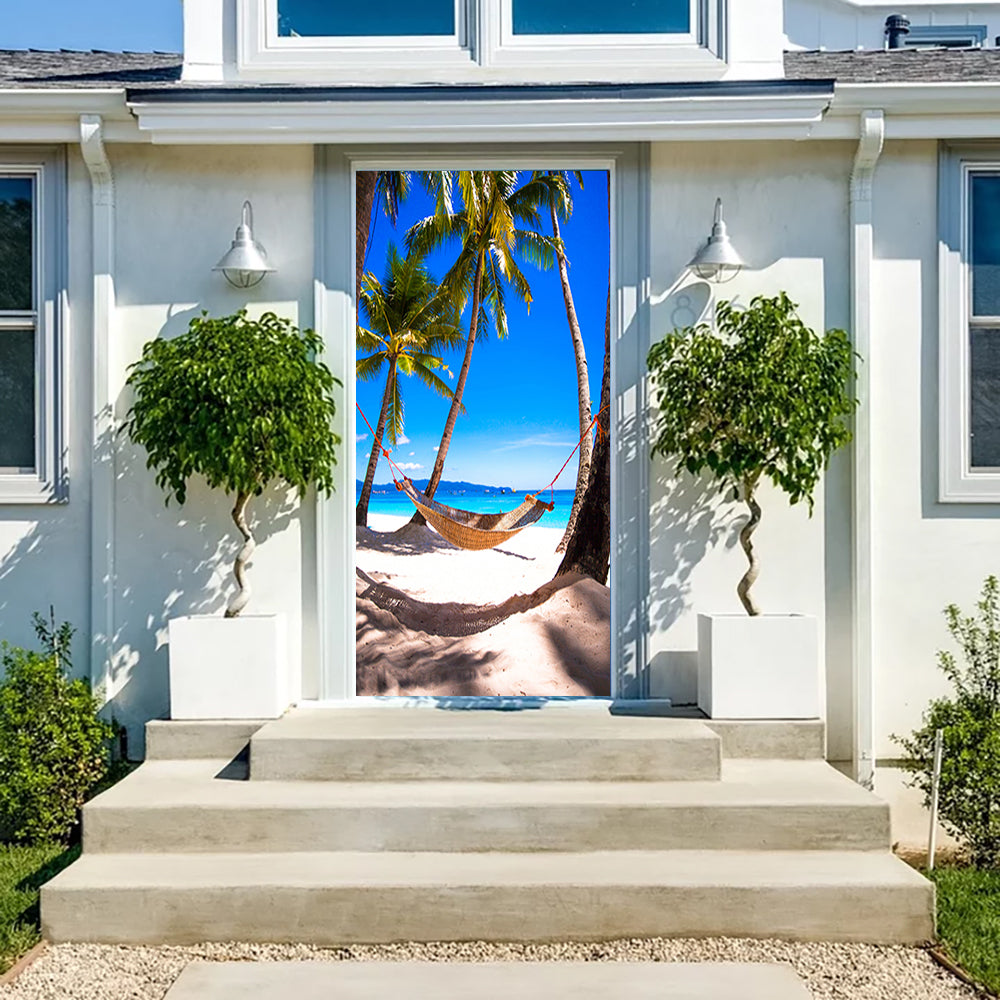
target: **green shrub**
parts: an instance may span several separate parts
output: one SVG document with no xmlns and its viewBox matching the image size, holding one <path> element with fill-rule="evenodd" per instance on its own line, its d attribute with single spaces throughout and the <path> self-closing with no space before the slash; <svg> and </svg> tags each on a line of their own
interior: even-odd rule
<svg viewBox="0 0 1000 1000">
<path fill-rule="evenodd" d="M 56 629 L 35 615 L 35 629 L 44 647 L 43 653 L 2 644 L 3 679 L 0 683 L 0 839 L 22 844 L 66 839 L 78 819 L 78 811 L 94 786 L 109 769 L 113 726 L 97 717 L 99 706 L 86 680 L 68 678 L 71 629 L 67 623 Z"/>
<path fill-rule="evenodd" d="M 961 649 L 961 660 L 948 651 L 938 653 L 938 665 L 954 687 L 954 695 L 934 700 L 923 715 L 923 725 L 908 738 L 893 737 L 909 757 L 902 766 L 913 775 L 911 785 L 923 790 L 925 807 L 931 802 L 935 731 L 943 729 L 943 756 L 939 798 L 939 817 L 945 829 L 963 844 L 973 864 L 984 868 L 1000 864 L 1000 585 L 993 575 L 985 581 L 975 616 L 963 617 L 958 607 L 951 604 L 945 611 L 948 630 Z"/>
</svg>

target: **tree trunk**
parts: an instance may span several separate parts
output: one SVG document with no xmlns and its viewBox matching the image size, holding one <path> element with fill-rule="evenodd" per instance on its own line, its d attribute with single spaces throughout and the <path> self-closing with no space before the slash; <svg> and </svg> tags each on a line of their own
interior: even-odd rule
<svg viewBox="0 0 1000 1000">
<path fill-rule="evenodd" d="M 428 486 L 424 494 L 432 499 L 442 477 L 445 460 L 461 405 L 462 397 L 471 363 L 472 354 L 477 334 L 482 280 L 485 254 L 481 252 L 478 258 L 473 290 L 472 306 L 467 343 L 462 365 Z M 417 524 L 426 524 L 425 518 L 419 511 L 415 511 L 411 522 Z"/>
<path fill-rule="evenodd" d="M 370 497 L 382 444 L 388 409 L 396 373 L 396 358 L 391 359 L 378 422 L 375 430 L 375 434 L 362 491 L 356 509 L 356 526 L 366 527 Z"/>
<path fill-rule="evenodd" d="M 606 311 L 604 364 L 602 378 L 601 407 L 598 425 L 601 429 L 593 454 L 588 482 L 573 532 L 567 543 L 564 557 L 555 576 L 571 573 L 580 573 L 591 577 L 604 586 L 607 582 L 610 565 L 610 456 L 611 452 L 610 425 L 610 283 Z"/>
<path fill-rule="evenodd" d="M 251 589 L 246 579 L 246 567 L 256 547 L 254 538 L 246 520 L 246 512 L 251 494 L 242 492 L 237 495 L 232 514 L 233 520 L 244 539 L 244 544 L 236 558 L 234 566 L 234 575 L 240 589 L 225 613 L 225 618 L 233 618 L 238 616 L 246 606 L 251 596 Z"/>
<path fill-rule="evenodd" d="M 588 365 L 581 331 L 576 311 L 569 280 L 567 259 L 561 245 L 561 234 L 556 210 L 553 204 L 550 208 L 553 230 L 557 245 L 556 249 L 559 273 L 575 359 L 577 378 L 580 439 L 578 471 L 574 499 L 567 527 L 556 551 L 563 552 L 574 529 L 588 481 L 592 458 L 593 444 L 590 431 L 591 409 Z"/>
<path fill-rule="evenodd" d="M 356 174 L 356 303 L 359 299 L 372 217 L 377 179 L 377 171 L 361 171 Z"/>
<path fill-rule="evenodd" d="M 761 509 L 755 498 L 756 483 L 746 482 L 743 486 L 743 498 L 750 511 L 750 518 L 740 532 L 740 542 L 749 562 L 748 570 L 738 585 L 738 595 L 749 616 L 758 616 L 761 612 L 750 591 L 759 574 L 759 563 L 754 551 L 752 536 L 761 519 Z"/>
</svg>

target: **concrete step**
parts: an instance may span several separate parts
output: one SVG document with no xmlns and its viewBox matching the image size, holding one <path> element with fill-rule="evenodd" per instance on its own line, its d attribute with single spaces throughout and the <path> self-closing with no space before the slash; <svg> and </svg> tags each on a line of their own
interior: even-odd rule
<svg viewBox="0 0 1000 1000">
<path fill-rule="evenodd" d="M 251 736 L 269 720 L 152 720 L 145 725 L 145 760 L 181 760 L 225 758 L 232 759 L 248 748 Z"/>
<path fill-rule="evenodd" d="M 721 781 L 683 782 L 462 782 L 313 782 L 223 780 L 214 775 L 234 772 L 221 761 L 156 761 L 148 763 L 84 807 L 84 847 L 87 853 L 362 851 L 550 851 L 703 849 L 756 850 L 876 850 L 890 847 L 888 805 L 820 761 L 725 761 Z"/>
<path fill-rule="evenodd" d="M 252 780 L 406 781 L 411 780 L 620 781 L 716 780 L 720 775 L 721 739 L 699 720 L 612 715 L 605 705 L 581 707 L 530 711 L 437 711 L 426 709 L 353 709 L 349 710 L 297 709 L 259 729 L 251 738 L 250 764 Z"/>
<path fill-rule="evenodd" d="M 661 963 L 373 963 L 337 962 L 227 963 L 193 962 L 184 970 L 164 1000 L 283 1000 L 292 995 L 298 1000 L 383 1000 L 389 996 L 398 1000 L 467 1000 L 470 996 L 482 1000 L 557 1000 L 571 997 L 578 1000 L 731 1000 L 810 1000 L 810 994 L 789 965 L 770 964 L 710 963 L 703 964 Z"/>
<path fill-rule="evenodd" d="M 930 939 L 933 934 L 933 885 L 888 852 L 825 852 L 623 851 L 582 853 L 422 853 L 86 854 L 41 889 L 42 934 L 50 942 L 83 941 L 130 944 L 191 944 L 204 941 L 290 942 L 338 944 L 444 940 L 543 941 L 669 936 L 738 936 L 912 944 Z"/>
</svg>

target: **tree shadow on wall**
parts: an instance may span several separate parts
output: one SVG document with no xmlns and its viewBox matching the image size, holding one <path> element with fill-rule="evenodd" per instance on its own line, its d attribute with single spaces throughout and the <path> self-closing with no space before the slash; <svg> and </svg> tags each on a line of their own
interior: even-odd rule
<svg viewBox="0 0 1000 1000">
<path fill-rule="evenodd" d="M 738 536 L 743 520 L 737 507 L 727 502 L 732 491 L 720 492 L 717 485 L 705 479 L 697 479 L 685 473 L 675 477 L 658 462 L 656 482 L 660 488 L 654 492 L 655 500 L 651 507 L 650 535 L 651 541 L 649 616 L 650 630 L 655 633 L 666 633 L 692 608 L 692 578 L 696 568 L 710 552 L 722 544 L 728 549 L 738 544 Z M 685 678 L 674 690 L 692 690 L 697 660 L 697 649 L 664 650 L 654 655 L 651 667 L 655 673 L 685 674 Z"/>
</svg>

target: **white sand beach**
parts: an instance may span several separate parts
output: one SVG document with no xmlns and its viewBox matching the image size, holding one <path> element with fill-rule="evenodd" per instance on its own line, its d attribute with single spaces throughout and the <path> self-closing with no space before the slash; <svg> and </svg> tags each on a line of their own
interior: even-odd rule
<svg viewBox="0 0 1000 1000">
<path fill-rule="evenodd" d="M 530 527 L 496 549 L 474 552 L 456 548 L 428 527 L 407 526 L 406 518 L 372 514 L 369 529 L 357 529 L 358 694 L 407 695 L 596 695 L 610 693 L 610 596 L 608 588 L 582 576 L 553 577 L 563 557 L 555 552 L 563 531 L 557 528 Z"/>
</svg>

